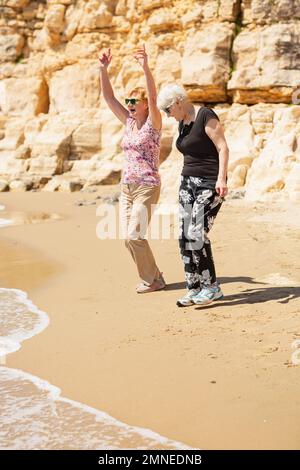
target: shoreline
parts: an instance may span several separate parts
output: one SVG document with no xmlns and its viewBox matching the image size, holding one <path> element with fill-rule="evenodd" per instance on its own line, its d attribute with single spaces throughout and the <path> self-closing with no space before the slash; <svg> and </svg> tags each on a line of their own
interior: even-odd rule
<svg viewBox="0 0 300 470">
<path fill-rule="evenodd" d="M 137 280 L 134 266 L 121 240 L 97 240 L 96 235 L 96 205 L 79 206 L 73 205 L 82 195 L 55 193 L 2 193 L 1 200 L 8 210 L 32 210 L 60 213 L 64 218 L 55 222 L 4 227 L 1 231 L 1 251 L 5 253 L 0 272 L 0 286 L 25 290 L 30 300 L 50 317 L 50 326 L 40 334 L 23 343 L 21 349 L 8 357 L 7 365 L 39 377 L 60 388 L 63 396 L 103 411 L 129 425 L 147 428 L 171 439 L 204 449 L 257 448 L 300 448 L 300 431 L 299 366 L 290 365 L 291 344 L 299 330 L 299 269 L 294 255 L 299 249 L 299 238 L 294 228 L 288 234 L 272 233 L 268 223 L 249 221 L 241 203 L 231 201 L 222 208 L 211 234 L 218 272 L 226 298 L 206 308 L 177 309 L 175 300 L 184 291 L 183 276 L 176 240 L 150 241 L 169 286 L 165 291 L 139 296 L 133 291 Z M 288 237 L 289 249 L 282 248 L 281 236 Z M 96 192 L 83 197 L 94 201 Z M 278 286 L 276 272 L 283 285 Z M 291 279 L 297 284 L 285 285 Z M 233 230 L 237 238 L 232 244 Z M 233 225 L 234 216 L 240 222 Z"/>
</svg>

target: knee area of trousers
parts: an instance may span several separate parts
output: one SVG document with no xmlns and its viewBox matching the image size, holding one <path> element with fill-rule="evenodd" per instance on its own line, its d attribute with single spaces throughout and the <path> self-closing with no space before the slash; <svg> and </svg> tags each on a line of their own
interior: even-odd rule
<svg viewBox="0 0 300 470">
<path fill-rule="evenodd" d="M 125 239 L 125 246 L 128 247 L 139 241 L 143 240 L 142 239 L 134 238 L 129 238 L 131 237 Z"/>
<path fill-rule="evenodd" d="M 131 247 L 129 246 L 133 244 L 132 243 L 133 239 L 130 238 L 126 238 L 124 242 L 126 247 L 128 247 L 126 248 Z"/>
</svg>

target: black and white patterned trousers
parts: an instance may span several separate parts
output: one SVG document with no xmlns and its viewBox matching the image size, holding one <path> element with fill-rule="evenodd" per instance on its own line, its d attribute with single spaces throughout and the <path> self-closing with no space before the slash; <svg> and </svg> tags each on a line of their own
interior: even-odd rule
<svg viewBox="0 0 300 470">
<path fill-rule="evenodd" d="M 199 177 L 185 176 L 181 175 L 181 181 L 179 193 L 179 241 L 180 251 L 184 264 L 185 277 L 188 290 L 210 286 L 216 282 L 216 275 L 210 240 L 209 241 L 208 234 L 220 209 L 223 199 L 216 193 L 214 181 Z"/>
</svg>

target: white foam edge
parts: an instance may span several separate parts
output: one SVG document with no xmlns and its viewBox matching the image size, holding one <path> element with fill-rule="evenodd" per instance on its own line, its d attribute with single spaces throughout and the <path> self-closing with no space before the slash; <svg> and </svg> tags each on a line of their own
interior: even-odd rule
<svg viewBox="0 0 300 470">
<path fill-rule="evenodd" d="M 11 219 L 0 218 L 0 227 L 2 227 L 13 224 L 15 222 Z"/>
<path fill-rule="evenodd" d="M 94 415 L 96 420 L 109 425 L 115 425 L 124 429 L 138 433 L 141 436 L 147 438 L 156 440 L 161 444 L 170 444 L 177 447 L 182 450 L 194 449 L 178 441 L 174 441 L 163 436 L 149 429 L 130 425 L 117 420 L 105 412 L 96 409 L 84 404 L 60 396 L 62 390 L 46 381 L 21 370 L 8 368 L 4 366 L 0 366 L 0 370 L 4 370 L 15 378 L 23 378 L 31 381 L 38 389 L 48 391 L 50 400 L 51 398 L 53 401 L 58 400 L 62 402 L 67 403 L 81 410 Z M 17 347 L 14 351 L 21 347 L 20 343 L 24 340 L 34 336 L 44 330 L 49 325 L 49 318 L 47 314 L 36 307 L 28 298 L 27 293 L 21 290 L 12 288 L 2 288 L 1 286 L 0 291 L 7 291 L 17 293 L 18 300 L 26 304 L 31 312 L 39 314 L 41 320 L 37 325 L 30 333 L 24 334 L 14 335 L 6 337 L 2 337 L 1 339 L 7 339 L 11 346 Z M 2 355 L 0 350 L 0 357 Z M 13 352 L 12 350 L 8 352 Z"/>
<path fill-rule="evenodd" d="M 142 437 L 155 440 L 161 444 L 172 445 L 178 447 L 178 450 L 200 450 L 200 449 L 189 446 L 181 442 L 167 438 L 147 428 L 129 425 L 114 418 L 107 413 L 96 409 L 76 401 L 60 396 L 61 390 L 57 387 L 44 380 L 18 369 L 13 369 L 2 366 L 0 366 L 0 370 L 5 370 L 9 376 L 18 379 L 22 378 L 31 381 L 35 386 L 41 390 L 49 392 L 49 398 L 55 401 L 60 401 L 68 404 L 82 411 L 86 412 L 95 416 L 96 421 L 109 425 L 114 425 L 125 430 L 138 433 Z"/>
<path fill-rule="evenodd" d="M 21 290 L 12 288 L 6 288 L 0 287 L 0 291 L 13 292 L 17 295 L 17 302 L 21 302 L 27 306 L 30 312 L 38 314 L 39 320 L 34 328 L 29 332 L 21 332 L 10 335 L 0 337 L 0 339 L 4 344 L 6 343 L 8 347 L 8 351 L 0 351 L 0 357 L 6 356 L 9 353 L 14 352 L 21 348 L 21 342 L 34 336 L 38 334 L 46 328 L 49 324 L 49 318 L 47 314 L 36 307 L 31 300 L 28 299 L 27 293 Z"/>
</svg>

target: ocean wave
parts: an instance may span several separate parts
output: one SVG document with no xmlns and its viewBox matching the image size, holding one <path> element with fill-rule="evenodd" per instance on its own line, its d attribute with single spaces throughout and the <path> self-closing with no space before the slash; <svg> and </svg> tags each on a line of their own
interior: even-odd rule
<svg viewBox="0 0 300 470">
<path fill-rule="evenodd" d="M 28 450 L 83 449 L 105 450 L 120 449 L 192 449 L 189 446 L 162 436 L 148 429 L 128 425 L 117 420 L 106 413 L 80 403 L 61 396 L 60 389 L 46 381 L 20 370 L 9 368 L 3 365 L 0 369 L 0 449 Z M 15 289 L 0 288 L 0 356 L 4 360 L 6 355 L 19 349 L 23 341 L 39 333 L 48 326 L 49 319 L 46 313 L 38 309 L 28 298 L 25 292 Z M 92 377 L 90 387 L 94 386 Z"/>
<path fill-rule="evenodd" d="M 48 326 L 49 322 L 48 315 L 37 308 L 28 298 L 27 294 L 23 291 L 16 289 L 0 288 L 0 312 L 1 316 L 0 321 L 0 357 L 19 349 L 21 342 L 34 336 L 39 333 Z"/>
</svg>

